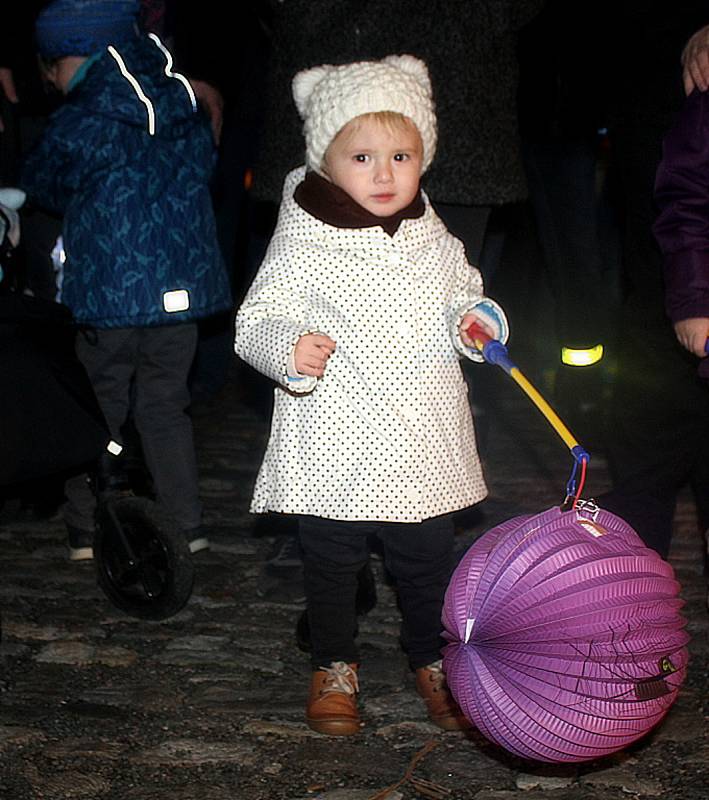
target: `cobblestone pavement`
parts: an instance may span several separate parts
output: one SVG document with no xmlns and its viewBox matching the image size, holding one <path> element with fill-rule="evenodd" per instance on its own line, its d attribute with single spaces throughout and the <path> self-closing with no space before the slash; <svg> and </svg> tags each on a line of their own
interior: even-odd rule
<svg viewBox="0 0 709 800">
<path fill-rule="evenodd" d="M 286 524 L 281 519 L 253 519 L 246 511 L 254 476 L 268 431 L 262 403 L 244 403 L 237 381 L 232 381 L 209 410 L 195 418 L 203 495 L 213 548 L 195 557 L 197 572 L 193 595 L 184 611 L 164 622 L 140 622 L 114 609 L 97 587 L 92 566 L 67 561 L 61 520 L 28 521 L 7 507 L 0 519 L 0 546 L 2 623 L 0 697 L 0 798 L 11 800 L 82 798 L 101 800 L 279 800 L 369 800 L 390 786 L 389 799 L 440 798 L 487 800 L 615 800 L 621 798 L 709 799 L 706 711 L 708 660 L 706 590 L 701 544 L 689 499 L 680 502 L 671 560 L 683 585 L 692 659 L 689 676 L 673 709 L 657 730 L 628 750 L 598 762 L 566 766 L 540 766 L 515 759 L 476 734 L 443 734 L 428 723 L 398 644 L 399 625 L 394 596 L 375 560 L 379 603 L 360 623 L 363 733 L 347 739 L 329 739 L 306 729 L 302 717 L 309 676 L 307 658 L 294 645 L 294 625 L 303 606 L 300 580 L 282 581 L 264 574 L 264 562 Z M 559 501 L 571 466 L 568 454 L 546 423 L 503 375 L 496 391 L 484 458 L 492 495 L 476 512 L 459 517 L 458 549 L 462 552 L 484 529 L 519 513 L 540 511 Z M 598 494 L 608 485 L 602 459 L 592 462 L 585 495 Z"/>
</svg>

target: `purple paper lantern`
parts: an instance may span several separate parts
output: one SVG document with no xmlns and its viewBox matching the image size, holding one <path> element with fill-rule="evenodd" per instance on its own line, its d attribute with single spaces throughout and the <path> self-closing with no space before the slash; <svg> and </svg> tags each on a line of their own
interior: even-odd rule
<svg viewBox="0 0 709 800">
<path fill-rule="evenodd" d="M 515 518 L 490 530 L 472 545 L 456 569 L 447 590 L 443 612 L 446 640 L 443 661 L 449 687 L 465 715 L 490 739 L 520 757 L 549 762 L 580 762 L 616 752 L 644 735 L 665 716 L 686 675 L 688 637 L 679 610 L 683 605 L 672 567 L 644 544 L 628 524 L 612 514 L 586 503 L 586 508 L 564 512 L 555 507 L 537 515 Z"/>
</svg>

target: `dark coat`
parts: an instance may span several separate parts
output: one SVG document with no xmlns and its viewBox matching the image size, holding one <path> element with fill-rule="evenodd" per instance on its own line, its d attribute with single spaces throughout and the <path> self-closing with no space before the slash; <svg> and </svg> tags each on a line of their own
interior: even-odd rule
<svg viewBox="0 0 709 800">
<path fill-rule="evenodd" d="M 663 155 L 657 174 L 655 196 L 660 213 L 654 227 L 654 232 L 664 256 L 666 310 L 673 322 L 694 318 L 709 318 L 709 95 L 705 92 L 694 91 L 687 99 L 672 128 L 664 140 Z M 700 366 L 700 374 L 709 378 L 709 360 L 703 359 Z"/>
<path fill-rule="evenodd" d="M 406 3 L 380 0 L 287 0 L 273 3 L 273 37 L 262 150 L 255 176 L 254 191 L 259 198 L 278 202 L 284 174 L 304 162 L 305 148 L 300 121 L 291 96 L 291 81 L 296 71 L 325 63 L 338 64 L 409 52 L 427 62 L 433 86 L 439 127 L 438 152 L 423 184 L 434 202 L 476 205 L 493 205 L 523 200 L 527 193 L 519 149 L 516 107 L 517 76 L 516 41 L 518 30 L 541 9 L 542 0 L 410 0 Z"/>
</svg>

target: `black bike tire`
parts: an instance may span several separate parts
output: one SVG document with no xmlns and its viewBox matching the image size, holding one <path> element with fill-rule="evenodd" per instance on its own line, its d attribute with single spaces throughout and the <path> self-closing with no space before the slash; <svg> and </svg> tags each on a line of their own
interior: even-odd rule
<svg viewBox="0 0 709 800">
<path fill-rule="evenodd" d="M 187 541 L 183 534 L 172 526 L 154 502 L 147 498 L 132 496 L 126 496 L 105 500 L 98 512 L 98 521 L 94 543 L 94 558 L 99 586 L 114 606 L 131 616 L 140 619 L 161 620 L 173 616 L 185 606 L 191 595 L 194 579 L 194 566 Z M 157 597 L 136 597 L 120 588 L 111 570 L 108 550 L 113 544 L 112 539 L 115 535 L 105 520 L 110 511 L 121 524 L 129 523 L 145 529 L 160 544 L 166 563 L 164 588 Z"/>
</svg>

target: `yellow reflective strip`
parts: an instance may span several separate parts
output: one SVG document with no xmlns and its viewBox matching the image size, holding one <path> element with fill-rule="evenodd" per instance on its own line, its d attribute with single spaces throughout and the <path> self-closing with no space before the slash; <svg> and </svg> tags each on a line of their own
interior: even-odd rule
<svg viewBox="0 0 709 800">
<path fill-rule="evenodd" d="M 578 349 L 562 347 L 561 354 L 561 359 L 562 363 L 570 366 L 589 366 L 596 363 L 602 359 L 603 355 L 603 345 L 599 344 L 591 348 Z"/>
<path fill-rule="evenodd" d="M 570 450 L 579 445 L 577 441 L 562 421 L 542 396 L 520 371 L 517 367 L 513 367 L 510 372 L 510 375 L 523 390 L 536 406 L 555 430 Z"/>
</svg>

